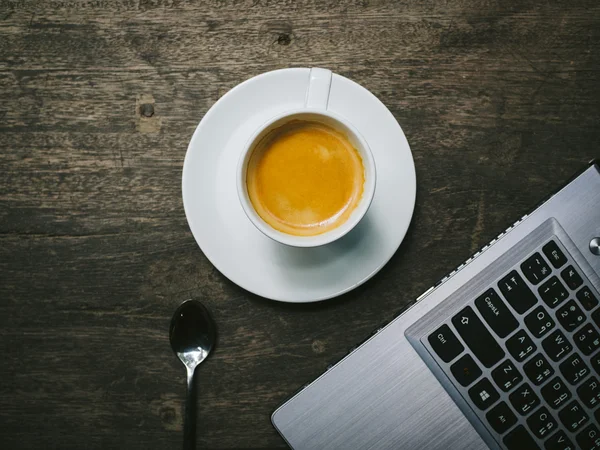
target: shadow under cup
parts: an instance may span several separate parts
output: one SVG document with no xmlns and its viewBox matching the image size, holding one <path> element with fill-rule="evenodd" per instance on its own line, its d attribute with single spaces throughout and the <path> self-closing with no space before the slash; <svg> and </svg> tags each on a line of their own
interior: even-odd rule
<svg viewBox="0 0 600 450">
<path fill-rule="evenodd" d="M 326 110 L 311 110 L 303 109 L 296 112 L 286 113 L 272 119 L 260 128 L 249 140 L 240 157 L 237 172 L 237 187 L 239 200 L 248 218 L 266 236 L 282 244 L 297 247 L 316 247 L 330 243 L 342 237 L 355 227 L 365 215 L 372 201 L 374 195 L 376 182 L 376 174 L 375 163 L 370 149 L 366 141 L 354 127 L 344 119 Z M 304 236 L 285 233 L 274 228 L 261 218 L 253 206 L 248 192 L 247 181 L 248 166 L 255 151 L 261 150 L 260 145 L 266 136 L 281 127 L 295 121 L 302 122 L 316 122 L 332 128 L 342 134 L 358 152 L 361 158 L 364 171 L 364 181 L 362 197 L 347 219 L 337 227 L 316 235 Z"/>
</svg>

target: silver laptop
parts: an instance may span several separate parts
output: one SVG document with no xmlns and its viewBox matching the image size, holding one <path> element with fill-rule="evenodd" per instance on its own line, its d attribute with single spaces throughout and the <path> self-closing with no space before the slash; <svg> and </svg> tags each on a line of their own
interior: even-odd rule
<svg viewBox="0 0 600 450">
<path fill-rule="evenodd" d="M 272 415 L 272 422 L 289 446 L 296 450 L 423 449 L 600 449 L 600 164 L 595 162 L 541 205 L 515 223 L 416 300 L 388 325 L 375 331 L 366 341 L 279 407 Z"/>
</svg>

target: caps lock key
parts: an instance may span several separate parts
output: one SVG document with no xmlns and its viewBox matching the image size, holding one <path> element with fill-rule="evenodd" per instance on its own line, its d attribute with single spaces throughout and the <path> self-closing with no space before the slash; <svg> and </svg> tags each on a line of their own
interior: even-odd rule
<svg viewBox="0 0 600 450">
<path fill-rule="evenodd" d="M 475 300 L 475 304 L 484 319 L 500 338 L 504 338 L 517 328 L 519 324 L 506 305 L 498 295 L 494 289 L 490 288 Z"/>
</svg>

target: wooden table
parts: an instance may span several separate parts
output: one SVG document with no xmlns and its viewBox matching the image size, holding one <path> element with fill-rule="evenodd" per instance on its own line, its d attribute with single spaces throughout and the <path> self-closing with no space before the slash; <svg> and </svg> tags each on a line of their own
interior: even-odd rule
<svg viewBox="0 0 600 450">
<path fill-rule="evenodd" d="M 199 370 L 198 447 L 207 449 L 282 448 L 286 446 L 270 425 L 269 413 L 298 387 L 314 378 L 378 325 L 393 318 L 399 310 L 600 153 L 600 5 L 597 0 L 540 1 L 428 0 L 337 0 L 333 1 L 257 0 L 0 0 L 0 364 L 0 439 L 2 448 L 86 448 L 153 449 L 180 448 L 185 370 L 170 350 L 167 331 L 173 309 L 188 297 L 200 297 L 214 314 L 221 335 L 217 350 Z M 402 126 L 412 148 L 418 179 L 417 202 L 412 225 L 399 251 L 375 279 L 339 299 L 311 305 L 282 304 L 255 297 L 228 281 L 203 257 L 188 228 L 181 201 L 180 177 L 187 144 L 202 115 L 230 88 L 254 75 L 280 67 L 325 66 L 364 85 L 385 103 Z"/>
</svg>

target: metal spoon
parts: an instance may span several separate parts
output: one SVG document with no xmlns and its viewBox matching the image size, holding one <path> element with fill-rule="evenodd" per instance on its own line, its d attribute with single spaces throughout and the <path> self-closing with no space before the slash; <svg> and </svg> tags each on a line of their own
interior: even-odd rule
<svg viewBox="0 0 600 450">
<path fill-rule="evenodd" d="M 185 366 L 187 370 L 187 392 L 185 406 L 184 433 L 184 450 L 190 450 L 195 449 L 196 407 L 196 399 L 194 383 L 194 375 L 196 367 L 206 359 L 213 347 L 216 340 L 216 327 L 209 314 L 208 310 L 199 301 L 189 300 L 181 304 L 175 312 L 171 321 L 169 335 L 172 349 Z"/>
</svg>

